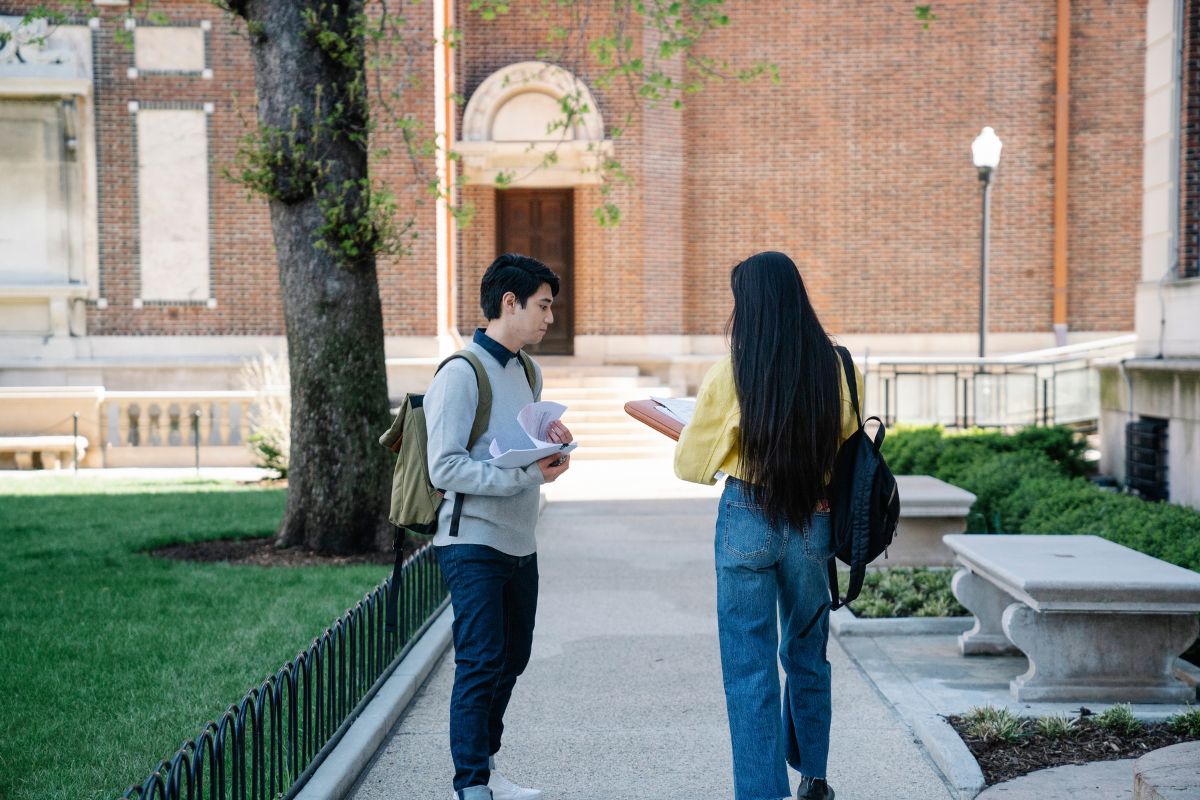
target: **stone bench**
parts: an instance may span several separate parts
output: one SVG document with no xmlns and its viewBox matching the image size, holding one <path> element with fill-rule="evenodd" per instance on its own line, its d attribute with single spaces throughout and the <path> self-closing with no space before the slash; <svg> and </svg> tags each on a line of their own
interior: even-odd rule
<svg viewBox="0 0 1200 800">
<path fill-rule="evenodd" d="M 72 463 L 73 449 L 82 462 L 88 446 L 87 437 L 67 435 L 41 435 L 39 436 L 0 436 L 0 454 L 11 453 L 18 469 L 30 469 L 34 467 L 34 453 L 39 454 L 42 468 L 55 470 Z"/>
<path fill-rule="evenodd" d="M 1010 652 L 1016 647 L 1029 659 L 1028 672 L 1010 681 L 1010 692 L 1017 701 L 1073 701 L 1170 703 L 1195 702 L 1197 692 L 1174 675 L 1174 661 L 1195 639 L 1200 626 L 1200 575 L 1093 535 L 954 535 L 943 537 L 962 568 L 953 578 L 953 595 L 977 617 L 974 628 L 959 637 L 959 651 L 965 655 Z"/>
<path fill-rule="evenodd" d="M 897 475 L 896 479 L 901 508 L 896 538 L 889 547 L 886 560 L 882 558 L 875 562 L 877 567 L 950 566 L 954 565 L 954 555 L 943 543 L 943 535 L 963 532 L 966 528 L 967 516 L 976 498 L 972 493 L 928 475 Z"/>
</svg>

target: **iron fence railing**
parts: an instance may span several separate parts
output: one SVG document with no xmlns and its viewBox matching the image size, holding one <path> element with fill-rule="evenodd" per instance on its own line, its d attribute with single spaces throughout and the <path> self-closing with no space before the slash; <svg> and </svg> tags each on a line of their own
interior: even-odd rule
<svg viewBox="0 0 1200 800">
<path fill-rule="evenodd" d="M 424 546 L 405 560 L 399 575 L 397 632 L 385 632 L 387 594 L 392 576 L 374 588 L 299 654 L 226 710 L 219 720 L 210 721 L 195 739 L 184 743 L 172 758 L 162 761 L 140 785 L 131 786 L 121 798 L 146 800 L 271 800 L 293 798 L 448 601 L 448 593 L 432 547 Z"/>
<path fill-rule="evenodd" d="M 1132 353 L 1133 337 L 1119 337 L 1109 340 L 1011 356 L 990 358 L 865 358 L 865 410 L 882 418 L 885 423 L 938 424 L 950 428 L 1072 424 L 1092 424 L 1098 419 L 1100 402 L 1098 363 Z"/>
</svg>

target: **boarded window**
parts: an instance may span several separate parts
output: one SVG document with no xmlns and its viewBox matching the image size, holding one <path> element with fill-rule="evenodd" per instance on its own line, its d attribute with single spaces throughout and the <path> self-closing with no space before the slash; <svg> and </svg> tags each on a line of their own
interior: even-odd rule
<svg viewBox="0 0 1200 800">
<path fill-rule="evenodd" d="M 135 64 L 139 71 L 200 72 L 205 69 L 204 31 L 198 27 L 137 27 L 134 34 Z"/>
<path fill-rule="evenodd" d="M 2 101 L 0 105 L 0 282 L 35 283 L 66 283 L 69 273 L 69 213 L 64 187 L 66 183 L 61 107 L 57 102 Z"/>
<path fill-rule="evenodd" d="M 209 297 L 209 172 L 206 114 L 201 110 L 140 110 L 137 115 L 138 191 L 141 298 L 149 300 L 204 301 Z"/>
</svg>

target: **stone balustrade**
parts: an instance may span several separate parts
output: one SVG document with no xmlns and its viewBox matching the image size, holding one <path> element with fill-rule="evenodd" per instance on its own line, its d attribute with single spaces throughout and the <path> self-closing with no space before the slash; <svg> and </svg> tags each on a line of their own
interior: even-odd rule
<svg viewBox="0 0 1200 800">
<path fill-rule="evenodd" d="M 256 393 L 249 391 L 117 391 L 105 393 L 100 415 L 105 467 L 161 466 L 187 466 L 193 464 L 198 436 L 201 462 L 207 466 L 252 466 L 254 461 L 246 445 L 252 432 L 250 421 L 254 417 Z"/>
<path fill-rule="evenodd" d="M 77 431 L 81 439 L 90 443 L 79 465 L 83 467 L 191 466 L 195 463 L 198 434 L 201 466 L 252 466 L 254 462 L 247 443 L 251 434 L 257 396 L 253 391 L 109 391 L 97 386 L 89 387 L 0 387 L 0 437 L 25 438 L 69 437 Z M 30 468 L 46 465 L 25 456 L 29 448 L 19 451 L 11 449 L 0 452 L 0 467 Z"/>
</svg>

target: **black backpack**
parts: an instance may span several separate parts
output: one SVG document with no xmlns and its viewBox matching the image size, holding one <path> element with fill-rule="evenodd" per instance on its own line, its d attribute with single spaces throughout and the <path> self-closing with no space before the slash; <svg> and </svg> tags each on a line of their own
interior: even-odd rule
<svg viewBox="0 0 1200 800">
<path fill-rule="evenodd" d="M 896 480 L 880 452 L 885 434 L 884 425 L 878 417 L 867 418 L 880 424 L 873 440 L 864 429 L 852 360 L 849 351 L 843 347 L 835 347 L 843 367 L 859 429 L 843 443 L 837 453 L 830 483 L 827 490 L 831 517 L 831 548 L 834 554 L 828 562 L 832 610 L 857 599 L 861 590 L 867 565 L 884 553 L 895 537 L 900 511 L 900 503 Z M 850 567 L 850 581 L 845 597 L 840 599 L 835 557 Z"/>
</svg>

